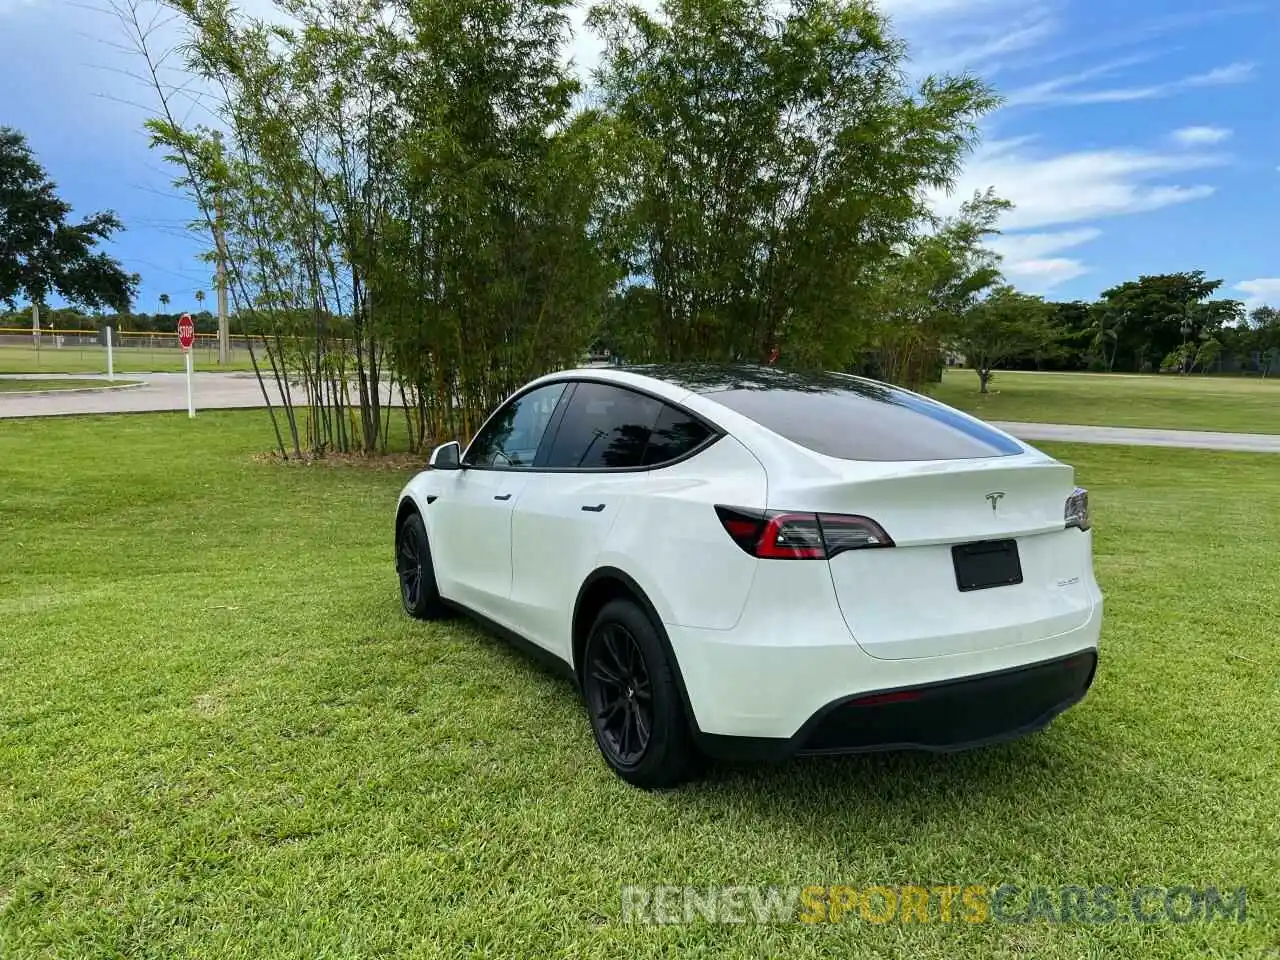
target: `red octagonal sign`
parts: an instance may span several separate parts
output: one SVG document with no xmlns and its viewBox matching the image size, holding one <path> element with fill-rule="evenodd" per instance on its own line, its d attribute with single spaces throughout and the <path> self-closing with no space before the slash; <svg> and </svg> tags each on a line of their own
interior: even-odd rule
<svg viewBox="0 0 1280 960">
<path fill-rule="evenodd" d="M 178 332 L 180 343 L 183 349 L 190 349 L 194 343 L 195 333 L 194 322 L 189 314 L 184 313 L 180 318 L 178 324 Z"/>
</svg>

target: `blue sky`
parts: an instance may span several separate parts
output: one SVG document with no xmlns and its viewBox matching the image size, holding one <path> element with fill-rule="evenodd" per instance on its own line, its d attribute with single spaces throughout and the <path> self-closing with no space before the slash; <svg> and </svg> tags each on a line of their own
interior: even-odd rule
<svg viewBox="0 0 1280 960">
<path fill-rule="evenodd" d="M 940 209 L 951 209 L 974 190 L 991 186 L 1015 204 L 996 243 L 1008 279 L 1022 289 L 1059 299 L 1094 298 L 1102 289 L 1139 274 L 1198 269 L 1225 280 L 1224 292 L 1250 302 L 1280 304 L 1280 113 L 1275 104 L 1280 56 L 1280 17 L 1275 0 L 1213 7 L 1187 0 L 1117 3 L 1092 0 L 884 0 L 883 7 L 912 47 L 914 73 L 969 70 L 989 80 L 1007 102 L 984 122 L 984 139 L 952 195 L 935 198 Z M 128 227 L 111 245 L 111 252 L 144 278 L 136 310 L 154 310 L 159 293 L 170 293 L 175 308 L 192 308 L 194 290 L 211 288 L 209 269 L 196 256 L 208 243 L 185 230 L 194 210 L 170 187 L 171 173 L 147 146 L 138 103 L 147 92 L 124 73 L 137 65 L 112 45 L 121 39 L 119 24 L 75 0 L 0 0 L 0 123 L 20 128 L 77 212 L 114 208 Z M 570 51 L 578 64 L 589 64 L 598 53 L 597 41 L 582 35 Z M 271 0 L 243 0 L 250 9 L 266 10 Z"/>
</svg>

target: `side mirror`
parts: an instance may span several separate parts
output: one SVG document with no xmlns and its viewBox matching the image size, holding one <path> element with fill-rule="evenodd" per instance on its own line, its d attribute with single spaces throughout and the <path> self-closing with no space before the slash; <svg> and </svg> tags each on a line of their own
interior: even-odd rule
<svg viewBox="0 0 1280 960">
<path fill-rule="evenodd" d="M 461 451 L 460 442 L 452 441 L 435 447 L 430 457 L 429 464 L 432 469 L 439 470 L 455 470 L 460 469 L 460 459 Z"/>
</svg>

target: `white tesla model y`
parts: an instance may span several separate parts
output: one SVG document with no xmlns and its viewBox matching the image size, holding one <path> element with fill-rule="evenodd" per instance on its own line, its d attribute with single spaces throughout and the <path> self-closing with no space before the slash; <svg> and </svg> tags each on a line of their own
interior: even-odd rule
<svg viewBox="0 0 1280 960">
<path fill-rule="evenodd" d="M 1036 730 L 1083 697 L 1094 677 L 1103 603 L 1094 575 L 1087 492 L 1075 486 L 1073 469 L 981 421 L 915 393 L 849 375 L 805 375 L 758 367 L 674 365 L 563 371 L 533 381 L 497 408 L 467 447 L 444 443 L 401 493 L 396 519 L 396 556 L 404 608 L 416 618 L 434 618 L 458 608 L 547 655 L 581 688 L 601 754 L 618 775 L 639 786 L 669 786 L 690 775 L 701 756 L 764 758 L 910 748 L 945 751 L 993 743 Z"/>
</svg>

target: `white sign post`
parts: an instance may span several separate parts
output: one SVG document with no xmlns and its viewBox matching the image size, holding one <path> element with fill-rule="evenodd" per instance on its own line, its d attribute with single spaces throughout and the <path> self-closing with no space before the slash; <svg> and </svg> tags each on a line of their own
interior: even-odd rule
<svg viewBox="0 0 1280 960">
<path fill-rule="evenodd" d="M 188 414 L 191 419 L 195 417 L 192 386 L 192 347 L 194 343 L 195 333 L 193 320 L 189 314 L 185 313 L 179 318 L 178 328 L 179 340 L 184 352 L 186 377 Z"/>
</svg>

